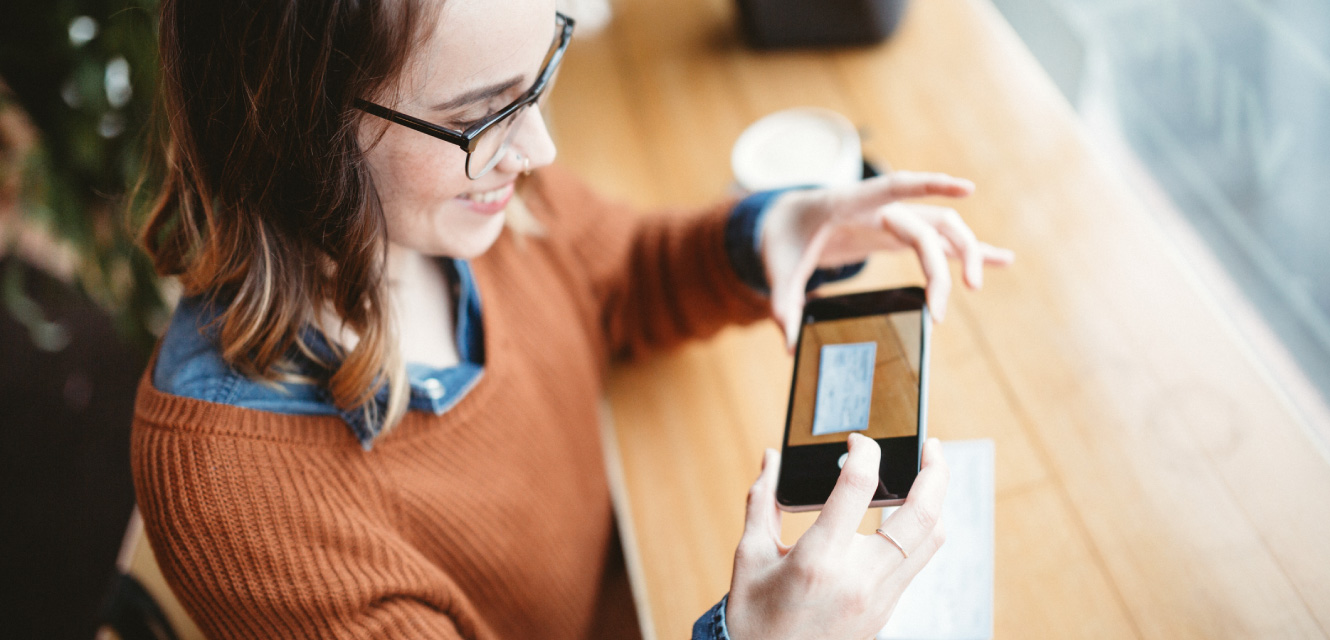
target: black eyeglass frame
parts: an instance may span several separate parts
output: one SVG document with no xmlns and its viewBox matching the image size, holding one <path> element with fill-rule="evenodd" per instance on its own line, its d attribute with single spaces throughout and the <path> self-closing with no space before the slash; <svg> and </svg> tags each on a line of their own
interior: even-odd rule
<svg viewBox="0 0 1330 640">
<path fill-rule="evenodd" d="M 556 19 L 562 22 L 558 44 L 548 56 L 534 84 L 513 102 L 464 131 L 458 131 L 417 118 L 362 99 L 355 99 L 355 107 L 370 114 L 456 145 L 467 153 L 467 171 L 469 178 L 471 157 L 481 135 L 519 110 L 539 100 L 553 77 L 571 40 L 575 20 L 561 12 L 556 12 Z"/>
</svg>

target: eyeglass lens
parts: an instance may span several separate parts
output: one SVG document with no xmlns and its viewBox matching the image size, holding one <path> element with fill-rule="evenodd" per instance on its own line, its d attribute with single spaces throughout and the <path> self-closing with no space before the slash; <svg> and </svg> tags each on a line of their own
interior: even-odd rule
<svg viewBox="0 0 1330 640">
<path fill-rule="evenodd" d="M 503 120 L 485 131 L 477 138 L 475 147 L 467 159 L 467 175 L 472 179 L 478 179 L 495 167 L 508 151 L 523 118 L 532 105 L 528 104 L 516 110 Z M 542 110 L 557 77 L 558 68 L 534 103 L 538 110 Z"/>
<path fill-rule="evenodd" d="M 476 145 L 467 160 L 467 173 L 470 178 L 477 179 L 487 173 L 501 161 L 511 145 L 513 137 L 518 129 L 518 124 L 531 106 L 525 105 L 511 113 L 507 118 L 486 130 L 476 141 Z"/>
</svg>

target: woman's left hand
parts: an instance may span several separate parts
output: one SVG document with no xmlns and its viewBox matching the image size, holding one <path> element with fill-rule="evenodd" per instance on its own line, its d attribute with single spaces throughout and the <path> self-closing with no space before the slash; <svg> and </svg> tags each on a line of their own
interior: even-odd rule
<svg viewBox="0 0 1330 640">
<path fill-rule="evenodd" d="M 947 259 L 952 257 L 962 262 L 965 283 L 972 289 L 980 289 L 985 265 L 1005 266 L 1015 260 L 1012 251 L 980 242 L 954 209 L 901 201 L 905 199 L 932 196 L 958 198 L 968 196 L 975 186 L 970 181 L 943 174 L 896 171 L 845 187 L 787 191 L 773 202 L 760 231 L 762 257 L 770 286 L 773 315 L 783 329 L 790 350 L 795 344 L 805 301 L 805 285 L 816 269 L 859 263 L 875 251 L 913 248 L 919 258 L 926 280 L 927 301 L 935 321 L 944 319 L 951 282 Z"/>
</svg>

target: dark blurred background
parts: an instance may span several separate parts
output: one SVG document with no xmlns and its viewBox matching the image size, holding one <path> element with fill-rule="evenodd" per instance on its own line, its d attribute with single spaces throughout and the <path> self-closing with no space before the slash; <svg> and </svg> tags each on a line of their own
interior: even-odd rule
<svg viewBox="0 0 1330 640">
<path fill-rule="evenodd" d="M 8 638 L 92 638 L 116 572 L 116 557 L 134 502 L 128 463 L 128 435 L 135 388 L 151 344 L 153 328 L 165 319 L 163 300 L 146 260 L 136 253 L 126 193 L 140 174 L 155 82 L 155 1 L 56 0 L 7 3 L 0 21 L 0 312 L 0 421 L 3 427 L 0 461 L 0 620 Z"/>
</svg>

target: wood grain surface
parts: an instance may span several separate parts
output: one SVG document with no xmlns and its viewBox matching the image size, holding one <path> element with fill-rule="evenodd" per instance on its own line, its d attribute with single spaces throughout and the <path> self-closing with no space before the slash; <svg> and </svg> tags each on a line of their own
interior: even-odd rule
<svg viewBox="0 0 1330 640">
<path fill-rule="evenodd" d="M 732 0 L 616 0 L 614 22 L 599 37 L 574 37 L 550 111 L 563 160 L 603 191 L 637 205 L 698 204 L 715 200 L 730 190 L 729 149 L 746 124 L 769 112 L 793 106 L 820 106 L 843 112 L 864 129 L 866 154 L 897 168 L 944 171 L 976 181 L 976 195 L 956 205 L 980 237 L 1018 252 L 1014 267 L 988 272 L 982 293 L 955 291 L 946 321 L 934 330 L 929 433 L 945 438 L 993 438 L 997 450 L 996 638 L 1324 638 L 1330 628 L 1330 470 L 1322 443 L 1300 422 L 1261 365 L 1120 176 L 1091 146 L 1076 116 L 1019 40 L 986 0 L 915 0 L 895 38 L 878 47 L 832 52 L 757 53 L 743 48 L 735 34 Z M 792 365 L 773 324 L 726 331 L 714 340 L 616 370 L 609 386 L 611 474 L 636 594 L 649 638 L 685 638 L 693 621 L 727 592 L 749 484 L 756 478 L 763 448 L 779 447 Z M 865 274 L 834 290 L 862 290 L 923 282 L 912 255 L 875 256 Z M 793 542 L 815 515 L 786 516 L 785 539 Z"/>
</svg>

